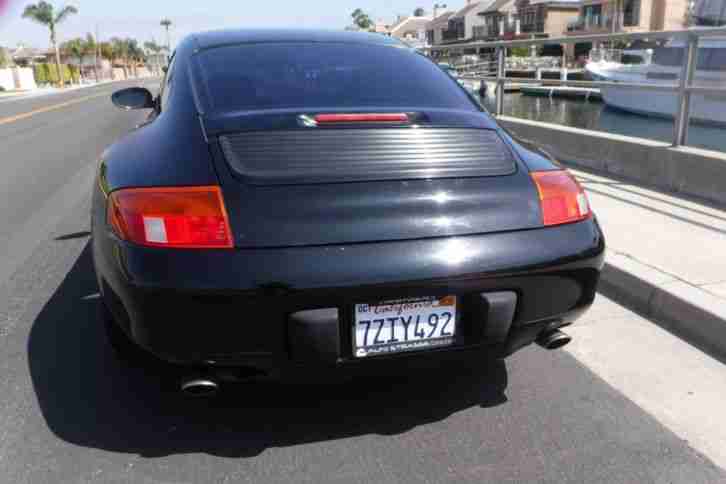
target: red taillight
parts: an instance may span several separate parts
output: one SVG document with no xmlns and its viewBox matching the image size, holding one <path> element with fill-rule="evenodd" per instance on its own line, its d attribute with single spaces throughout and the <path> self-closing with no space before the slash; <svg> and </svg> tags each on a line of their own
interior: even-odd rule
<svg viewBox="0 0 726 484">
<path fill-rule="evenodd" d="M 353 113 L 349 114 L 319 114 L 313 117 L 318 124 L 333 123 L 365 123 L 369 122 L 376 123 L 399 123 L 408 122 L 409 119 L 407 113 Z"/>
<path fill-rule="evenodd" d="M 198 187 L 146 188 L 122 189 L 114 192 L 109 196 L 107 218 L 108 222 L 118 236 L 125 240 L 145 246 L 177 248 L 232 248 L 233 242 L 230 227 L 220 188 L 216 186 Z"/>
<path fill-rule="evenodd" d="M 538 189 L 545 227 L 550 226 L 575 222 L 583 220 L 591 216 L 591 212 L 586 194 L 575 178 L 565 170 L 534 172 L 531 175 Z"/>
</svg>

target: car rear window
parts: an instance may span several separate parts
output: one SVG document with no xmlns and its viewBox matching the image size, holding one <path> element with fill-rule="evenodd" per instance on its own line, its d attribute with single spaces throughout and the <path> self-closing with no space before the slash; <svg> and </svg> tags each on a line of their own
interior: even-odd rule
<svg viewBox="0 0 726 484">
<path fill-rule="evenodd" d="M 309 108 L 335 108 L 404 107 L 476 110 L 474 104 L 447 74 L 426 58 L 407 49 L 383 45 L 332 43 L 262 43 L 220 47 L 201 52 L 198 56 L 197 75 L 206 95 L 207 110 L 216 113 L 270 109 Z"/>
</svg>

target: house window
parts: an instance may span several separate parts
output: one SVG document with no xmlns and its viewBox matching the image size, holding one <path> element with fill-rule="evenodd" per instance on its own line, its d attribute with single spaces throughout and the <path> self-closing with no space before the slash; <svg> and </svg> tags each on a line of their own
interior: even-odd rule
<svg viewBox="0 0 726 484">
<path fill-rule="evenodd" d="M 602 5 L 600 4 L 598 5 L 592 5 L 584 7 L 584 24 L 585 28 L 597 27 L 601 27 L 602 11 Z"/>
<path fill-rule="evenodd" d="M 628 26 L 638 26 L 640 22 L 640 18 L 641 0 L 625 0 L 623 10 L 623 25 L 627 27 Z"/>
</svg>

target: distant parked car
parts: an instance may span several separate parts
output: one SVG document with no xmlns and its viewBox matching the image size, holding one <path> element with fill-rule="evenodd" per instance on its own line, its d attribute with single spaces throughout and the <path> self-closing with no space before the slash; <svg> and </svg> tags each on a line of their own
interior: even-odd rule
<svg viewBox="0 0 726 484">
<path fill-rule="evenodd" d="M 574 322 L 593 302 L 604 253 L 604 239 L 581 186 L 566 170 L 536 147 L 516 140 L 432 61 L 385 36 L 347 32 L 275 31 L 229 31 L 193 35 L 182 42 L 173 56 L 158 98 L 143 88 L 127 88 L 113 94 L 113 103 L 125 109 L 150 109 L 148 122 L 109 148 L 102 156 L 93 193 L 92 248 L 109 338 L 120 354 L 143 361 L 151 354 L 182 370 L 181 389 L 192 394 L 211 394 L 223 379 L 282 378 L 300 371 L 328 374 L 408 373 L 449 362 L 483 365 L 487 356 L 504 357 L 536 341 L 551 350 L 570 341 L 559 329 Z"/>
</svg>

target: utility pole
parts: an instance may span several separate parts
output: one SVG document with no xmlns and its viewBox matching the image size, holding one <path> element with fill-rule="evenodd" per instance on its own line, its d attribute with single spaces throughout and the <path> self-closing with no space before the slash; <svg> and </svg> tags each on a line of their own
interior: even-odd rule
<svg viewBox="0 0 726 484">
<path fill-rule="evenodd" d="M 164 27 L 165 27 L 166 31 L 167 45 L 167 55 L 169 56 L 171 55 L 170 42 L 170 38 L 169 29 L 172 24 L 172 23 L 171 19 L 165 18 L 161 20 L 160 25 Z"/>
</svg>

